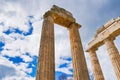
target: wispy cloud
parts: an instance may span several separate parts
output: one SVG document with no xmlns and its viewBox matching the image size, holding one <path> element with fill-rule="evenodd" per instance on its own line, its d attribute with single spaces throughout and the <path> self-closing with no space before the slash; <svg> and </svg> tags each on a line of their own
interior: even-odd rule
<svg viewBox="0 0 120 80">
<path fill-rule="evenodd" d="M 119 0 L 112 1 L 106 0 L 90 0 L 92 1 L 86 0 L 75 0 L 77 1 L 69 0 L 64 1 L 62 0 L 50 0 L 52 1 L 44 0 L 0 0 L 0 71 L 4 69 L 5 73 L 2 76 L 0 72 L 0 79 L 7 80 L 35 80 L 36 60 L 37 62 L 39 48 L 42 23 L 43 19 L 42 18 L 43 14 L 48 10 L 55 4 L 66 9 L 67 10 L 71 12 L 76 19 L 76 21 L 82 25 L 82 28 L 78 31 L 80 31 L 82 41 L 84 49 L 85 50 L 87 46 L 88 41 L 90 41 L 95 33 L 96 29 L 101 26 L 110 19 L 119 16 L 120 11 L 119 4 Z M 69 75 L 73 75 L 72 68 L 71 53 L 69 37 L 69 33 L 68 30 L 63 27 L 60 26 L 55 24 L 55 54 L 56 72 L 64 73 L 65 74 L 69 76 L 68 77 L 68 78 L 72 78 L 73 77 Z M 108 64 L 107 62 L 109 59 L 104 53 L 105 53 L 105 49 L 101 50 L 101 48 L 97 53 L 100 60 L 102 67 L 106 80 L 110 80 L 115 79 L 115 75 L 113 70 L 111 70 L 112 66 L 110 63 L 110 60 Z M 89 53 L 85 53 L 86 58 L 90 75 L 92 75 L 90 64 L 90 60 L 88 54 Z M 5 70 L 10 69 L 11 69 L 13 73 L 12 73 L 8 76 L 6 75 L 10 72 Z M 111 66 L 110 69 L 106 66 Z M 16 59 L 19 62 L 15 62 Z M 109 74 L 107 74 L 108 72 L 109 70 Z M 118 44 L 117 41 L 116 44 Z"/>
</svg>

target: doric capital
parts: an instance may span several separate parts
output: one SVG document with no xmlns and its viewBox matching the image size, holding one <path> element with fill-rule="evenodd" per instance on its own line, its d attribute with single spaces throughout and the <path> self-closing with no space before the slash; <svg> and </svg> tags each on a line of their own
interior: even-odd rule
<svg viewBox="0 0 120 80">
<path fill-rule="evenodd" d="M 93 47 L 90 49 L 85 51 L 87 52 L 91 52 L 92 50 L 92 52 L 98 50 L 98 48 L 97 47 Z"/>
<path fill-rule="evenodd" d="M 53 17 L 53 15 L 52 11 L 48 11 L 43 15 L 44 19 L 49 16 Z"/>
<path fill-rule="evenodd" d="M 78 29 L 82 26 L 80 24 L 76 23 L 71 23 L 68 28 L 68 29 L 71 28 L 78 28 Z"/>
<path fill-rule="evenodd" d="M 107 41 L 114 41 L 115 39 L 116 38 L 111 36 L 107 38 L 103 41 L 105 43 Z"/>
<path fill-rule="evenodd" d="M 48 16 L 43 19 L 46 21 L 51 21 L 49 22 L 54 23 L 54 21 L 53 17 L 49 16 Z"/>
</svg>

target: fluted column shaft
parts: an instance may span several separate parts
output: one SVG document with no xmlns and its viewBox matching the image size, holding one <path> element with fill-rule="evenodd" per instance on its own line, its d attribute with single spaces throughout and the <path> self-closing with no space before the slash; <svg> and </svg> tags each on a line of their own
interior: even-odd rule
<svg viewBox="0 0 120 80">
<path fill-rule="evenodd" d="M 70 37 L 70 41 L 72 52 L 72 59 L 74 74 L 74 80 L 89 80 L 88 70 L 86 64 L 85 58 L 82 45 L 80 37 L 78 27 L 79 27 L 76 23 L 72 23 L 74 24 L 71 24 L 69 29 Z"/>
<path fill-rule="evenodd" d="M 89 53 L 91 61 L 91 63 L 93 71 L 94 76 L 94 80 L 104 80 L 104 77 L 99 63 L 95 50 L 90 50 Z"/>
<path fill-rule="evenodd" d="M 41 39 L 40 47 L 39 56 L 38 64 L 37 73 L 36 80 L 55 80 L 55 69 L 54 54 L 54 23 L 52 17 L 49 16 L 45 18 L 43 22 L 42 32 Z"/>
<path fill-rule="evenodd" d="M 106 46 L 108 55 L 109 55 L 111 61 L 116 75 L 117 79 L 120 80 L 120 58 L 119 53 L 113 41 L 113 39 L 109 38 L 104 41 L 104 42 Z"/>
</svg>

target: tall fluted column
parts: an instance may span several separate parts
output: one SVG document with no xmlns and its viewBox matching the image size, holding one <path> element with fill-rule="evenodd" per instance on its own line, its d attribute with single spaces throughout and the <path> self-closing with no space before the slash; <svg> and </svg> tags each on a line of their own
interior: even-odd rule
<svg viewBox="0 0 120 80">
<path fill-rule="evenodd" d="M 94 80 L 104 80 L 104 77 L 99 63 L 95 50 L 89 50 L 90 60 L 91 58 L 91 63 L 93 71 L 94 76 Z"/>
<path fill-rule="evenodd" d="M 36 80 L 55 80 L 55 69 L 54 54 L 54 22 L 52 17 L 49 16 L 45 18 L 43 22 L 42 32 L 41 39 L 40 47 L 39 56 L 38 64 L 37 73 Z"/>
<path fill-rule="evenodd" d="M 108 54 L 111 60 L 115 73 L 118 80 L 120 80 L 120 58 L 119 53 L 114 43 L 112 38 L 109 38 L 104 41 L 104 42 L 106 46 Z"/>
<path fill-rule="evenodd" d="M 73 66 L 74 76 L 74 80 L 89 80 L 88 70 L 87 67 L 86 63 L 83 49 L 80 37 L 78 28 L 81 26 L 76 23 L 74 23 L 70 25 L 69 29 L 70 37 L 70 41 L 72 52 L 72 60 Z"/>
</svg>

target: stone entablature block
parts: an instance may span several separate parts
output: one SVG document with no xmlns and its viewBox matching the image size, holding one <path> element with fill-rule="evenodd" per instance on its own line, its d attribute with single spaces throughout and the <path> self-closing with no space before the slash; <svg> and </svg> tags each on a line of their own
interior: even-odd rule
<svg viewBox="0 0 120 80">
<path fill-rule="evenodd" d="M 105 44 L 106 46 L 107 52 L 113 66 L 114 71 L 118 80 L 120 79 L 120 57 L 119 52 L 114 43 L 114 39 L 119 35 L 120 35 L 120 17 L 116 18 L 118 19 L 112 19 L 103 26 L 97 30 L 97 33 L 94 38 L 88 45 L 88 46 L 87 52 L 89 52 L 91 60 L 91 61 L 93 68 L 94 79 L 97 80 L 104 80 L 104 75 L 103 77 L 102 70 L 100 68 L 99 62 L 97 61 L 98 64 L 97 65 L 93 63 L 93 60 L 96 60 L 94 59 L 96 54 L 94 50 L 98 49 L 101 45 Z M 102 76 L 100 77 L 98 77 L 98 75 Z M 94 58 L 93 56 L 94 54 Z M 96 58 L 97 60 L 97 57 Z M 99 71 L 99 74 L 98 73 Z"/>
<path fill-rule="evenodd" d="M 93 48 L 94 47 L 98 48 L 100 46 L 104 44 L 103 42 L 106 38 L 110 37 L 114 37 L 113 38 L 119 35 L 120 33 L 120 17 L 116 18 L 118 19 L 113 19 L 106 23 L 103 27 L 98 29 L 97 32 L 97 33 L 94 38 L 88 45 L 87 51 Z"/>
<path fill-rule="evenodd" d="M 83 49 L 81 39 L 79 34 L 79 30 L 78 30 L 81 26 L 80 24 L 76 23 L 75 18 L 73 18 L 72 14 L 64 9 L 56 6 L 54 5 L 49 11 L 45 13 L 44 18 L 42 30 L 42 32 L 40 46 L 39 54 L 38 63 L 37 71 L 36 80 L 55 80 L 55 63 L 54 56 L 55 58 L 54 52 L 55 54 L 54 41 L 54 23 L 61 25 L 67 28 L 68 28 L 70 36 L 70 42 L 72 55 L 73 71 L 74 76 L 74 80 L 90 80 L 89 77 L 88 71 L 86 63 Z"/>
<path fill-rule="evenodd" d="M 68 28 L 71 24 L 76 22 L 76 21 L 72 14 L 68 11 L 55 5 L 52 6 L 54 7 L 50 8 L 52 9 L 48 11 L 44 14 L 44 18 L 48 16 L 52 16 L 54 20 L 55 23 Z"/>
</svg>

